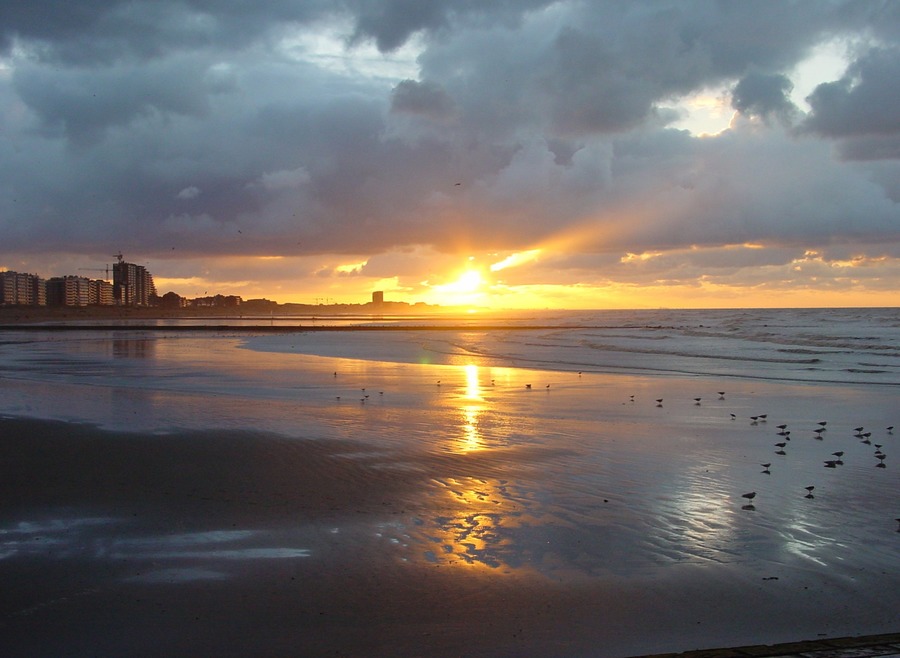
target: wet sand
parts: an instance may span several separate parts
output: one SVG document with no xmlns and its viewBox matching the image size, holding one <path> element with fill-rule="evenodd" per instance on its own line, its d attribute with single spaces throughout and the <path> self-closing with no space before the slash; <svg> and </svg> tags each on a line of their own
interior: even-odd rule
<svg viewBox="0 0 900 658">
<path fill-rule="evenodd" d="M 87 425 L 7 418 L 0 420 L 0 552 L 0 635 L 7 656 L 167 655 L 270 656 L 298 655 L 395 656 L 621 656 L 715 646 L 792 640 L 818 622 L 823 634 L 845 634 L 830 624 L 844 603 L 819 599 L 848 585 L 808 578 L 807 595 L 798 595 L 799 584 L 756 572 L 732 582 L 707 577 L 704 566 L 673 567 L 642 577 L 608 574 L 593 578 L 562 567 L 549 578 L 523 564 L 514 569 L 412 560 L 402 549 L 402 527 L 413 527 L 435 511 L 427 493 L 436 479 L 516 477 L 552 454 L 532 454 L 516 463 L 508 458 L 433 456 L 397 470 L 387 467 L 387 456 L 350 441 L 314 441 L 248 431 L 202 431 L 163 435 L 111 432 Z M 877 609 L 847 615 L 883 627 Z"/>
<path fill-rule="evenodd" d="M 279 337 L 278 351 L 258 351 L 236 336 L 137 331 L 10 338 L 0 355 L 0 650 L 3 656 L 374 656 L 624 656 L 895 632 L 900 603 L 900 488 L 896 479 L 897 437 L 885 428 L 897 423 L 895 387 L 712 376 L 632 375 L 506 366 L 477 334 L 416 334 L 370 342 L 318 335 L 316 347 L 345 357 L 297 353 L 313 347 L 310 336 Z M 777 450 L 778 428 L 786 422 L 794 433 L 786 450 Z M 853 435 L 857 424 L 872 429 L 872 441 Z M 541 363 L 570 354 L 554 346 Z M 842 451 L 841 466 L 822 466 Z M 878 462 L 875 444 L 883 445 L 887 460 Z M 828 432 L 813 432 L 827 418 Z M 758 492 L 750 505 L 742 493 Z"/>
</svg>

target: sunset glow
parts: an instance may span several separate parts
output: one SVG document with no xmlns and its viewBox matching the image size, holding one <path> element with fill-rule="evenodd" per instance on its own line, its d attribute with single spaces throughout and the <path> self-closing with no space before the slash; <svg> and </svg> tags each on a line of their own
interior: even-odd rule
<svg viewBox="0 0 900 658">
<path fill-rule="evenodd" d="M 535 3 L 442 3 L 403 18 L 382 0 L 347 5 L 236 10 L 233 6 L 140 0 L 118 7 L 92 3 L 73 24 L 44 25 L 38 12 L 13 14 L 0 28 L 0 181 L 0 269 L 43 277 L 100 277 L 118 255 L 152 273 L 159 289 L 189 299 L 215 294 L 310 305 L 366 305 L 377 290 L 386 301 L 472 308 L 547 308 L 900 305 L 900 123 L 894 120 L 900 55 L 890 24 L 869 2 L 845 12 L 841 0 L 823 7 L 782 2 L 755 10 L 681 0 L 664 5 L 648 0 L 614 4 L 540 0 Z M 751 44 L 722 35 L 760 34 Z"/>
</svg>

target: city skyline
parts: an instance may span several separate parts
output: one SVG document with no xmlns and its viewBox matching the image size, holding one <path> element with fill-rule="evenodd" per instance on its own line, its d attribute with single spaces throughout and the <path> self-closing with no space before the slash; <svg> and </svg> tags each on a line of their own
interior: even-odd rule
<svg viewBox="0 0 900 658">
<path fill-rule="evenodd" d="M 684 0 L 621 3 L 537 0 L 522 2 L 317 2 L 211 6 L 191 1 L 82 2 L 77 9 L 37 0 L 28 9 L 0 8 L 0 269 L 43 275 L 107 267 L 118 251 L 152 271 L 159 289 L 192 298 L 210 293 L 302 303 L 321 298 L 352 304 L 381 289 L 392 301 L 501 308 L 578 308 L 896 306 L 900 297 L 900 5 L 886 0 L 725 3 Z"/>
</svg>

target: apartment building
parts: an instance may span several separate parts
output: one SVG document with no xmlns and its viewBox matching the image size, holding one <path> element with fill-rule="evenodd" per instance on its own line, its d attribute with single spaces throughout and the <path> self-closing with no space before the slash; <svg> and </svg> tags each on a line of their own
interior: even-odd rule
<svg viewBox="0 0 900 658">
<path fill-rule="evenodd" d="M 0 272 L 0 305 L 34 305 L 43 306 L 47 304 L 46 287 L 46 282 L 36 275 L 11 271 Z"/>
</svg>

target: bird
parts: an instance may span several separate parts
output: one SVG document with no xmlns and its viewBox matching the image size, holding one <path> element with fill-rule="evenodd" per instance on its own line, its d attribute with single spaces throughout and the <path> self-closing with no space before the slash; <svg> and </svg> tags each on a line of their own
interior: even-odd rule
<svg viewBox="0 0 900 658">
<path fill-rule="evenodd" d="M 804 487 L 808 492 L 805 497 L 809 499 L 814 498 L 812 491 L 816 488 L 812 485 Z"/>
<path fill-rule="evenodd" d="M 750 492 L 742 494 L 742 497 L 746 499 L 751 502 L 756 496 L 757 495 L 755 491 L 751 492 Z"/>
<path fill-rule="evenodd" d="M 760 420 L 764 422 L 766 422 L 767 418 L 767 414 L 760 414 L 759 417 Z"/>
<path fill-rule="evenodd" d="M 694 398 L 695 403 L 698 407 L 699 406 L 702 399 L 703 398 L 698 397 L 696 398 Z"/>
<path fill-rule="evenodd" d="M 888 426 L 886 429 L 889 435 L 893 433 L 894 426 Z"/>
<path fill-rule="evenodd" d="M 736 414 L 732 413 L 730 413 L 730 416 L 731 420 L 735 420 L 736 418 Z"/>
<path fill-rule="evenodd" d="M 786 447 L 786 442 L 779 442 L 774 444 L 777 447 L 782 448 Z"/>
<path fill-rule="evenodd" d="M 862 426 L 854 428 L 854 430 L 855 432 L 860 433 L 864 430 L 864 427 Z"/>
<path fill-rule="evenodd" d="M 662 405 L 663 399 L 656 399 L 656 406 L 658 407 L 662 407 Z"/>
<path fill-rule="evenodd" d="M 720 401 L 722 399 L 724 399 L 725 393 L 726 392 L 719 391 L 718 393 Z"/>
<path fill-rule="evenodd" d="M 823 427 L 827 425 L 827 421 L 820 421 L 816 424 Z"/>
<path fill-rule="evenodd" d="M 787 427 L 787 424 L 780 424 L 775 427 L 781 431 L 785 431 Z"/>
<path fill-rule="evenodd" d="M 771 463 L 762 463 L 760 464 L 763 468 L 768 469 L 771 465 Z"/>
<path fill-rule="evenodd" d="M 839 459 L 844 455 L 844 451 L 837 451 L 832 453 L 830 453 L 834 456 L 838 457 Z"/>
<path fill-rule="evenodd" d="M 824 462 L 824 466 L 827 468 L 836 468 L 837 464 L 838 464 L 837 460 L 829 460 Z"/>
<path fill-rule="evenodd" d="M 525 387 L 527 389 L 531 389 L 532 387 L 532 385 L 530 384 L 526 384 Z"/>
</svg>

